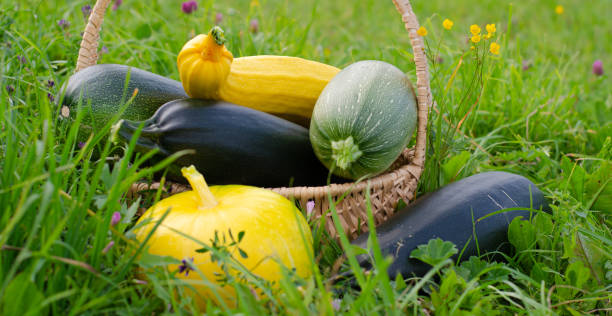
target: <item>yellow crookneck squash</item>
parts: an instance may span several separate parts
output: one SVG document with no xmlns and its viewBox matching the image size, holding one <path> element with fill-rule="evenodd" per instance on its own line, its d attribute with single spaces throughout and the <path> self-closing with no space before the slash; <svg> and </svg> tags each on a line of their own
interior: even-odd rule
<svg viewBox="0 0 612 316">
<path fill-rule="evenodd" d="M 193 190 L 174 195 L 160 201 L 145 212 L 137 224 L 144 223 L 136 231 L 136 238 L 143 243 L 156 224 L 168 210 L 166 217 L 153 233 L 146 244 L 148 253 L 163 256 L 169 256 L 182 260 L 183 264 L 169 267 L 173 271 L 177 271 L 179 278 L 196 281 L 194 297 L 201 309 L 205 308 L 206 300 L 210 299 L 219 303 L 219 295 L 229 306 L 235 306 L 235 291 L 231 286 L 219 284 L 216 280 L 225 274 L 218 263 L 211 260 L 211 252 L 197 252 L 204 247 L 194 239 L 211 246 L 216 234 L 219 240 L 226 240 L 228 250 L 236 260 L 252 273 L 266 280 L 278 283 L 282 276 L 281 263 L 289 269 L 295 269 L 296 274 L 305 278 L 312 274 L 311 259 L 313 251 L 311 231 L 304 217 L 294 204 L 284 197 L 272 191 L 256 187 L 240 185 L 225 185 L 208 187 L 203 176 L 193 167 L 182 168 L 183 175 L 187 178 Z M 242 238 L 236 247 L 229 245 L 232 239 L 237 240 L 240 234 Z M 204 282 L 212 282 L 213 287 L 205 286 Z M 208 280 L 202 281 L 200 273 Z M 229 269 L 232 274 L 236 271 Z"/>
<path fill-rule="evenodd" d="M 284 118 L 305 126 L 311 117 L 314 106 L 324 87 L 341 70 L 329 65 L 296 57 L 265 55 L 234 58 L 224 45 L 225 41 L 222 30 L 215 26 L 207 35 L 201 34 L 187 42 L 178 55 L 177 62 L 181 81 L 187 94 L 195 98 L 209 98 L 221 100 L 248 107 Z"/>
</svg>

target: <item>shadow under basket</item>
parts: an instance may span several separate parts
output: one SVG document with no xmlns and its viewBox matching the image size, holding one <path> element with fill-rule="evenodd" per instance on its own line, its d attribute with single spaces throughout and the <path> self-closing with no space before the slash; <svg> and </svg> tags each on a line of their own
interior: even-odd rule
<svg viewBox="0 0 612 316">
<path fill-rule="evenodd" d="M 424 165 L 427 134 L 427 120 L 432 101 L 428 67 L 423 40 L 417 33 L 419 26 L 417 18 L 413 11 L 409 0 L 393 0 L 394 5 L 400 14 L 409 36 L 413 50 L 417 81 L 416 86 L 418 115 L 416 143 L 414 148 L 406 149 L 387 171 L 375 177 L 359 182 L 332 184 L 328 186 L 268 188 L 290 199 L 295 199 L 304 210 L 309 200 L 314 202 L 313 214 L 316 219 L 326 215 L 326 229 L 332 237 L 337 237 L 338 233 L 332 220 L 329 201 L 330 194 L 338 214 L 342 228 L 350 239 L 354 239 L 361 232 L 367 231 L 366 192 L 369 188 L 370 201 L 375 222 L 378 225 L 388 220 L 392 215 L 399 201 L 409 202 L 413 199 Z M 85 29 L 79 52 L 76 69 L 78 71 L 96 64 L 98 57 L 99 34 L 110 0 L 97 0 Z M 135 197 L 145 190 L 156 190 L 160 183 L 134 183 L 128 193 L 129 197 Z M 190 189 L 186 185 L 175 183 L 166 183 L 164 190 L 169 195 Z"/>
</svg>

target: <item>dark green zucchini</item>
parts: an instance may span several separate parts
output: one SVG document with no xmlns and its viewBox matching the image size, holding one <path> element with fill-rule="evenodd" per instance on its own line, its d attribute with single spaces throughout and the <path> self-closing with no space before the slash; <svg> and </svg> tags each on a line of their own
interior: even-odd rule
<svg viewBox="0 0 612 316">
<path fill-rule="evenodd" d="M 94 132 L 105 126 L 112 116 L 118 112 L 123 104 L 132 97 L 134 91 L 138 88 L 138 92 L 132 102 L 124 111 L 121 118 L 132 120 L 144 120 L 150 118 L 160 106 L 170 101 L 188 97 L 185 92 L 180 82 L 138 68 L 116 64 L 99 64 L 84 69 L 72 75 L 62 89 L 64 94 L 63 104 L 69 107 L 71 117 L 75 117 L 77 106 L 82 102 L 82 109 L 86 111 L 83 122 L 86 127 L 91 127 Z M 127 90 L 123 89 L 129 72 L 129 81 L 127 85 Z"/>
<path fill-rule="evenodd" d="M 158 147 L 160 159 L 182 150 L 193 149 L 196 153 L 183 156 L 175 162 L 175 167 L 194 165 L 205 177 L 210 184 L 242 184 L 266 187 L 274 187 L 294 185 L 325 185 L 328 171 L 318 160 L 312 150 L 307 129 L 296 124 L 263 112 L 225 102 L 196 99 L 183 99 L 169 102 L 161 107 L 151 118 L 144 122 L 144 127 L 137 143 L 136 150 L 144 153 Z M 140 122 L 125 120 L 119 128 L 118 136 L 127 143 L 139 126 Z M 175 181 L 185 182 L 177 168 L 169 168 L 169 178 Z"/>
<path fill-rule="evenodd" d="M 506 172 L 487 172 L 471 176 L 450 184 L 434 192 L 419 199 L 399 212 L 382 225 L 376 228 L 377 239 L 384 255 L 393 255 L 393 262 L 387 270 L 392 278 L 399 273 L 406 277 L 413 275 L 422 276 L 432 267 L 409 256 L 418 245 L 427 244 L 429 240 L 437 238 L 454 243 L 460 251 L 466 247 L 460 259 L 467 259 L 471 256 L 497 250 L 506 251 L 508 226 L 515 217 L 522 216 L 526 219 L 530 216 L 530 209 L 536 210 L 547 207 L 543 194 L 533 183 L 524 177 Z M 365 232 L 351 243 L 366 249 L 368 236 Z M 371 264 L 367 256 L 361 256 L 357 258 L 363 267 L 369 268 Z M 519 209 L 500 213 L 481 219 L 489 214 L 506 208 L 521 208 Z M 474 233 L 478 241 L 477 248 Z"/>
</svg>

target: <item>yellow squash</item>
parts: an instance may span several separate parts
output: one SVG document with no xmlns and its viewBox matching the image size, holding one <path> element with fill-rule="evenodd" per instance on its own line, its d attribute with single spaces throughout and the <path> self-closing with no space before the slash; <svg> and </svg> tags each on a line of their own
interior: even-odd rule
<svg viewBox="0 0 612 316">
<path fill-rule="evenodd" d="M 222 83 L 225 82 L 230 72 L 230 65 L 232 64 L 233 56 L 224 46 L 225 40 L 223 32 L 219 27 L 215 27 L 206 35 L 202 34 L 198 35 L 186 43 L 179 54 L 177 60 L 181 81 L 186 92 L 190 96 L 195 98 L 214 99 L 219 99 L 218 91 Z"/>
<path fill-rule="evenodd" d="M 169 268 L 179 271 L 179 277 L 200 282 L 194 285 L 197 292 L 195 299 L 203 309 L 207 298 L 219 302 L 213 292 L 218 293 L 229 305 L 235 305 L 235 294 L 232 287 L 215 283 L 219 276 L 224 274 L 217 262 L 211 261 L 211 252 L 195 252 L 203 246 L 181 234 L 185 234 L 210 246 L 216 232 L 221 241 L 224 234 L 228 245 L 231 241 L 229 234 L 230 229 L 235 240 L 241 231 L 245 233 L 237 246 L 246 253 L 246 257 L 242 256 L 236 246 L 227 247 L 235 259 L 254 274 L 270 281 L 279 281 L 281 277 L 281 263 L 289 269 L 295 268 L 296 273 L 303 278 L 311 275 L 312 236 L 305 218 L 292 202 L 277 193 L 262 188 L 240 185 L 228 185 L 208 187 L 203 177 L 194 167 L 182 168 L 182 172 L 194 190 L 176 194 L 159 202 L 146 211 L 139 221 L 145 223 L 136 232 L 137 239 L 143 242 L 158 221 L 169 208 L 169 213 L 147 242 L 148 252 L 155 255 L 170 256 L 183 261 L 183 265 L 175 265 Z M 215 284 L 214 289 L 203 284 L 200 274 L 188 268 L 195 267 L 211 282 Z"/>
<path fill-rule="evenodd" d="M 206 35 L 199 35 L 185 44 L 178 56 L 177 63 L 183 87 L 188 95 L 195 98 L 211 98 L 225 101 L 252 108 L 285 118 L 303 125 L 307 124 L 315 104 L 324 87 L 341 70 L 333 66 L 296 57 L 267 55 L 242 57 L 233 59 L 231 54 L 225 47 L 223 33 L 220 28 L 215 27 Z"/>
</svg>

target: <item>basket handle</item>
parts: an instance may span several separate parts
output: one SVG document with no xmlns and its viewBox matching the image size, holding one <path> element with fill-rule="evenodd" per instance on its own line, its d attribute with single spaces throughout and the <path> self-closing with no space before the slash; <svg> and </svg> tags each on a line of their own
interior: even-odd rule
<svg viewBox="0 0 612 316">
<path fill-rule="evenodd" d="M 413 51 L 416 68 L 417 84 L 417 98 L 418 116 L 417 135 L 415 149 L 415 153 L 412 164 L 420 166 L 422 170 L 415 170 L 411 171 L 418 180 L 425 163 L 425 157 L 427 138 L 427 132 L 428 116 L 432 103 L 432 96 L 429 77 L 429 73 L 423 38 L 416 33 L 419 26 L 417 18 L 413 11 L 409 0 L 392 0 L 401 15 L 406 29 L 409 33 L 410 41 Z"/>
<path fill-rule="evenodd" d="M 98 57 L 98 45 L 100 28 L 103 22 L 105 13 L 110 1 L 111 0 L 97 0 L 89 17 L 80 46 L 75 72 L 96 64 Z"/>
<path fill-rule="evenodd" d="M 401 15 L 406 29 L 409 34 L 411 46 L 413 46 L 414 60 L 416 66 L 417 84 L 417 99 L 418 115 L 417 136 L 415 150 L 415 154 L 412 164 L 420 167 L 420 170 L 411 170 L 411 172 L 418 180 L 424 166 L 427 135 L 427 127 L 428 115 L 432 102 L 432 98 L 427 60 L 423 40 L 416 32 L 419 27 L 417 18 L 413 11 L 409 0 L 392 0 Z M 88 21 L 79 50 L 79 55 L 77 61 L 76 72 L 83 69 L 96 64 L 98 57 L 97 53 L 100 27 L 103 23 L 105 12 L 111 0 L 97 0 Z"/>
</svg>

